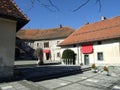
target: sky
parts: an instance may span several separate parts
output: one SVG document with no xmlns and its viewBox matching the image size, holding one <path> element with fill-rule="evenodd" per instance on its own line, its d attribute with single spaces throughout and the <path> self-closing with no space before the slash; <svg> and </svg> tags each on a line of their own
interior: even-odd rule
<svg viewBox="0 0 120 90">
<path fill-rule="evenodd" d="M 34 1 L 35 1 L 33 5 L 31 2 L 32 0 L 18 0 L 14 0 L 18 6 L 23 12 L 23 13 L 27 15 L 27 16 L 30 20 L 28 24 L 27 24 L 22 28 L 27 29 L 44 29 L 55 28 L 59 27 L 60 24 L 62 24 L 62 26 L 68 26 L 75 29 L 76 30 L 88 22 L 90 23 L 99 22 L 101 20 L 101 16 L 105 16 L 107 19 L 112 18 L 118 16 L 120 16 L 120 0 L 101 0 L 101 11 L 99 11 L 99 3 L 96 3 L 96 0 L 91 0 L 84 6 L 78 10 L 74 12 L 72 11 L 75 9 L 86 2 L 88 0 L 51 0 L 55 7 L 52 7 L 48 1 L 49 0 L 40 0 L 40 1 L 46 5 L 48 5 L 51 10 L 50 10 L 46 8 L 38 2 L 39 0 L 33 0 Z M 56 7 L 58 8 L 55 8 Z"/>
</svg>

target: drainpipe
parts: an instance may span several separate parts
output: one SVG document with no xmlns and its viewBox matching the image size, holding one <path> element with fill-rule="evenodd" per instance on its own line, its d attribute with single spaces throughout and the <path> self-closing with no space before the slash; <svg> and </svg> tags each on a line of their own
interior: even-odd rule
<svg viewBox="0 0 120 90">
<path fill-rule="evenodd" d="M 94 48 L 94 44 L 93 46 L 93 53 L 94 65 L 96 63 L 95 60 L 95 55 Z"/>
<path fill-rule="evenodd" d="M 120 57 L 120 41 L 119 43 L 119 59 Z"/>
<path fill-rule="evenodd" d="M 77 46 L 78 52 L 78 64 L 80 64 L 84 63 L 82 61 L 82 53 L 79 46 L 78 48 Z M 81 58 L 80 59 L 80 57 L 81 57 Z M 80 63 L 80 62 L 81 62 L 82 63 Z"/>
<path fill-rule="evenodd" d="M 79 63 L 79 46 L 77 47 L 78 55 L 77 53 L 78 57 L 78 65 Z"/>
<path fill-rule="evenodd" d="M 81 64 L 83 64 L 82 59 L 82 51 L 80 55 L 81 55 Z"/>
</svg>

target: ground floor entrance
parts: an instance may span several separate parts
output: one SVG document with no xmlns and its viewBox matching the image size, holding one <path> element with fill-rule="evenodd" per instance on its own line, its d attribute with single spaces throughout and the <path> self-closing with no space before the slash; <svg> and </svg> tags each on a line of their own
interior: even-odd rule
<svg viewBox="0 0 120 90">
<path fill-rule="evenodd" d="M 90 55 L 86 54 L 84 56 L 84 63 L 85 65 L 89 65 L 89 56 Z"/>
</svg>

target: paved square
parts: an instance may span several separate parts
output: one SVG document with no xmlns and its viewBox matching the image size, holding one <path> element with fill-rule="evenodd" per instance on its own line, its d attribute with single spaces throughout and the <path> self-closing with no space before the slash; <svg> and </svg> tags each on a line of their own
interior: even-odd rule
<svg viewBox="0 0 120 90">
<path fill-rule="evenodd" d="M 79 84 L 89 86 L 98 88 L 103 89 L 104 89 L 104 90 L 112 85 L 112 84 L 105 81 L 105 80 L 91 79 L 87 79 L 87 80 L 79 82 Z"/>
<path fill-rule="evenodd" d="M 111 89 L 114 90 L 120 90 L 120 86 L 116 85 Z"/>
<path fill-rule="evenodd" d="M 81 74 L 78 74 L 74 75 L 61 77 L 59 78 L 47 80 L 35 82 L 24 80 L 13 82 L 5 83 L 1 83 L 0 86 L 0 90 L 120 90 L 120 78 L 118 73 L 118 75 L 117 77 L 117 72 L 116 74 L 115 72 L 116 76 L 107 76 L 104 74 L 98 73 L 94 73 L 90 71 L 87 71 Z"/>
<path fill-rule="evenodd" d="M 88 78 L 93 77 L 97 74 L 96 73 L 86 72 L 88 73 L 85 72 L 81 74 L 78 74 L 65 77 L 59 78 L 59 79 L 71 82 L 76 82 L 87 79 Z"/>
<path fill-rule="evenodd" d="M 103 74 L 100 74 L 96 75 L 94 78 L 93 76 L 94 79 L 105 80 L 109 82 L 117 82 L 120 78 L 111 76 L 101 75 Z"/>
<path fill-rule="evenodd" d="M 83 85 L 87 85 L 95 87 L 100 88 L 106 89 L 111 87 L 119 81 L 119 79 L 114 77 L 103 75 L 99 75 L 99 74 L 91 78 L 87 79 L 83 81 L 78 82 Z"/>
<path fill-rule="evenodd" d="M 88 86 L 86 86 L 75 83 L 76 84 L 72 84 L 61 88 L 53 89 L 56 90 L 104 90 L 102 89 L 96 88 Z"/>
<path fill-rule="evenodd" d="M 55 88 L 62 87 L 71 83 L 72 82 L 65 81 L 58 79 L 51 79 L 53 80 L 49 80 L 38 82 L 36 83 L 39 84 L 49 89 L 54 89 Z"/>
<path fill-rule="evenodd" d="M 69 76 L 60 78 L 58 79 L 71 82 L 77 82 L 88 78 L 84 76 L 75 75 L 71 75 L 73 76 Z"/>
<path fill-rule="evenodd" d="M 30 90 L 30 89 L 24 86 L 17 82 L 10 82 L 12 83 L 8 83 L 2 84 L 0 86 L 0 90 Z"/>
</svg>

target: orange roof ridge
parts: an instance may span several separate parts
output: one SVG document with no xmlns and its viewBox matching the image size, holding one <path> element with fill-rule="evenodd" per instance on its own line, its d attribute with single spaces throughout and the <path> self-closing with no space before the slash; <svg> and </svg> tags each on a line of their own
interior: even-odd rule
<svg viewBox="0 0 120 90">
<path fill-rule="evenodd" d="M 22 39 L 35 39 L 33 40 L 42 39 L 50 39 L 61 38 L 65 38 L 69 36 L 69 35 L 75 31 L 74 29 L 70 28 L 64 28 L 64 26 L 61 30 L 61 28 L 56 28 L 44 30 L 39 29 L 38 31 L 38 29 L 34 29 L 20 30 L 17 34 L 18 37 Z"/>
<path fill-rule="evenodd" d="M 86 27 L 88 25 L 97 23 L 102 22 L 113 19 L 118 18 L 120 18 L 120 16 L 116 16 L 114 17 L 108 18 L 108 19 L 97 21 L 92 23 L 86 24 L 85 25 Z M 84 24 L 83 26 L 81 27 L 84 27 Z"/>
<path fill-rule="evenodd" d="M 59 27 L 53 28 L 41 29 L 34 29 L 30 28 L 26 29 L 21 29 L 24 30 L 44 30 L 42 31 L 49 30 L 53 30 L 58 29 L 56 30 L 67 28 L 69 28 L 74 29 L 68 26 L 64 26 L 61 28 Z"/>
<path fill-rule="evenodd" d="M 94 23 L 86 25 L 85 25 L 81 27 L 76 31 L 73 33 L 62 42 L 60 43 L 61 47 L 63 45 L 67 45 L 78 44 L 83 43 L 96 41 L 109 39 L 116 38 L 120 37 L 120 16 L 116 16 L 118 17 L 109 18 L 111 19 L 104 20 Z"/>
<path fill-rule="evenodd" d="M 110 26 L 106 28 L 102 28 L 94 30 L 83 32 L 78 34 L 84 34 L 92 32 L 99 31 L 106 29 L 112 28 L 115 27 L 119 27 L 120 24 L 114 26 Z M 77 34 L 73 34 L 73 36 L 75 35 Z"/>
</svg>

